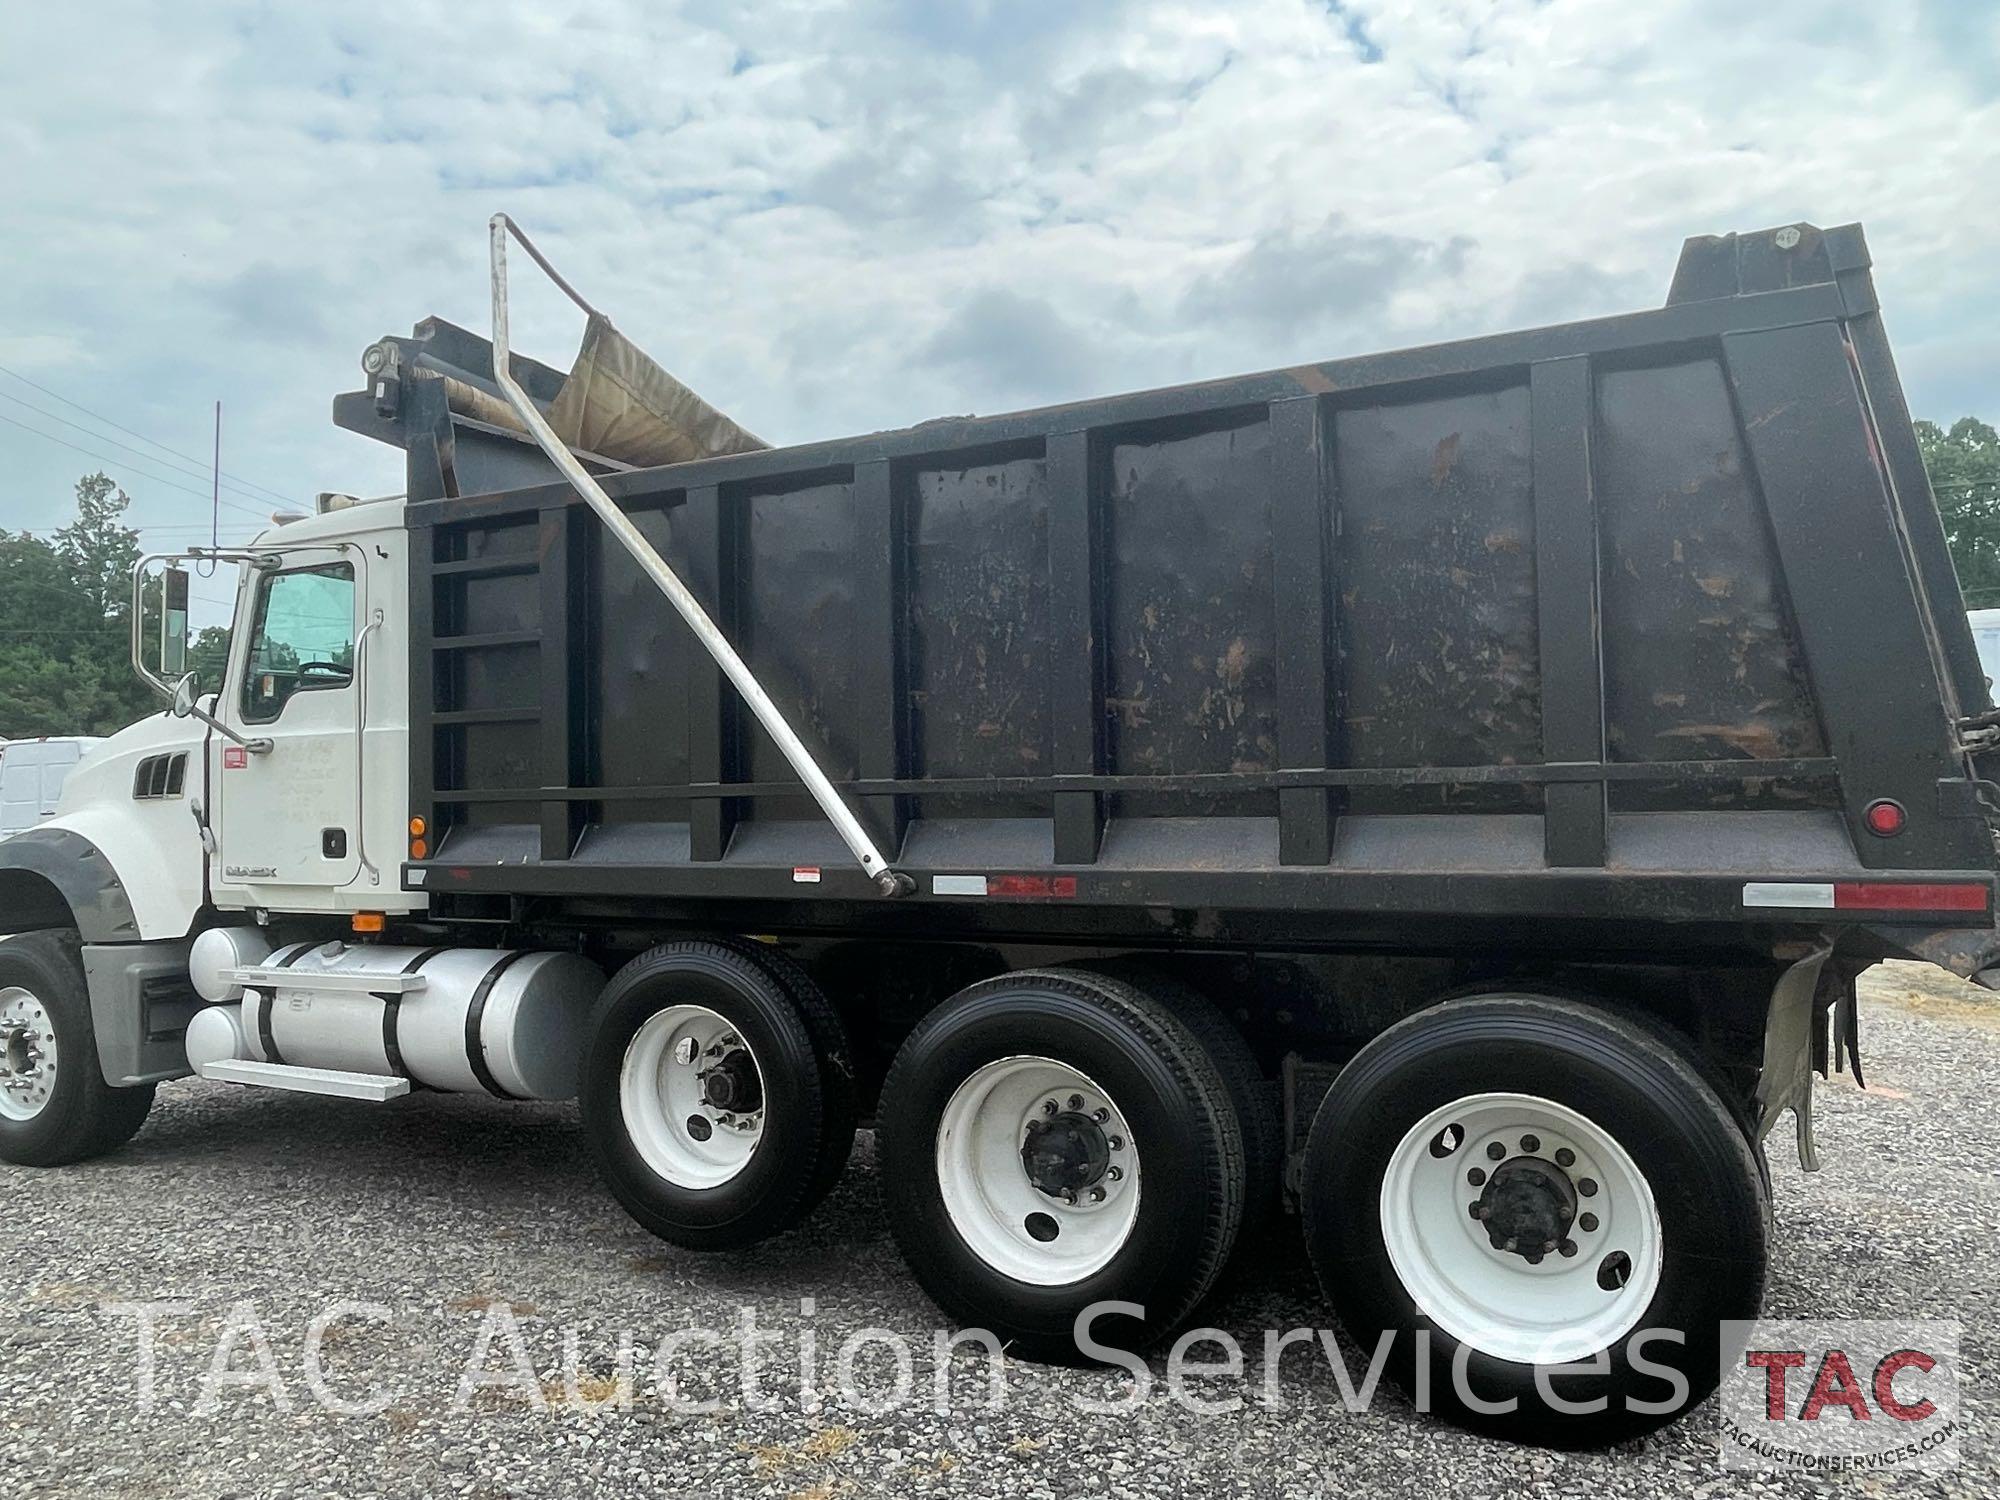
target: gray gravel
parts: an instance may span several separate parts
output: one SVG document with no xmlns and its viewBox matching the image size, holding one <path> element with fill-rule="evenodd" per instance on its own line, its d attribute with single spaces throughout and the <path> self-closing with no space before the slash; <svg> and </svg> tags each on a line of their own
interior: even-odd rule
<svg viewBox="0 0 2000 1500">
<path fill-rule="evenodd" d="M 1240 1411 L 1201 1416 L 1160 1399 L 1135 1412 L 1091 1416 L 1075 1403 L 1122 1394 L 1116 1373 L 1009 1366 L 1004 1406 L 981 1411 L 979 1361 L 956 1362 L 962 1401 L 946 1415 L 932 1408 L 934 1311 L 905 1274 L 883 1225 L 869 1139 L 834 1197 L 803 1231 L 744 1255 L 702 1259 L 664 1247 L 633 1226 L 596 1183 L 571 1110 L 431 1096 L 382 1109 L 184 1082 L 164 1088 L 148 1128 L 117 1157 L 47 1174 L 0 1166 L 0 1495 L 834 1495 L 1201 1496 L 1405 1493 L 1528 1496 L 1821 1493 L 1823 1484 L 1722 1472 L 1712 1409 L 1662 1435 L 1612 1454 L 1564 1456 L 1456 1434 L 1385 1395 L 1365 1415 L 1347 1415 L 1327 1369 L 1306 1351 L 1287 1356 L 1280 1409 L 1261 1401 L 1260 1331 L 1329 1321 L 1290 1227 L 1237 1267 L 1205 1321 L 1235 1331 L 1251 1352 L 1251 1379 L 1212 1388 L 1250 1398 Z M 1969 1440 L 1958 1471 L 1893 1491 L 1974 1496 L 2000 1492 L 1990 1441 L 2000 1240 L 2000 1003 L 1910 965 L 1872 976 L 1863 1037 L 1872 1093 L 1839 1078 L 1821 1090 L 1823 1174 L 1775 1160 L 1779 1240 L 1768 1310 L 1794 1316 L 1934 1316 L 1965 1322 Z M 769 1411 L 743 1404 L 733 1349 L 702 1379 L 699 1349 L 676 1361 L 685 1401 L 720 1392 L 719 1412 L 674 1411 L 649 1368 L 659 1341 L 684 1325 L 733 1330 L 742 1305 L 785 1338 L 766 1353 Z M 902 1333 L 914 1348 L 915 1396 L 881 1415 L 845 1407 L 831 1386 L 835 1349 L 868 1326 Z M 195 1409 L 234 1303 L 253 1309 L 292 1408 L 278 1411 L 268 1390 L 226 1388 L 212 1411 Z M 483 1390 L 452 1410 L 461 1374 L 494 1302 L 505 1303 L 551 1402 L 520 1388 Z M 346 1417 L 318 1408 L 304 1377 L 307 1324 L 330 1298 L 382 1304 L 390 1321 L 336 1323 L 323 1344 L 327 1387 L 347 1401 L 381 1390 L 383 1411 Z M 575 1329 L 585 1397 L 607 1390 L 620 1328 L 639 1341 L 639 1393 L 627 1410 L 582 1411 L 563 1393 L 564 1328 Z M 117 1302 L 176 1299 L 189 1311 L 160 1321 L 152 1410 L 135 1402 L 135 1324 Z M 799 1393 L 800 1336 L 811 1330 L 828 1399 L 804 1410 Z M 863 1390 L 888 1392 L 891 1365 L 880 1347 L 859 1363 Z M 231 1370 L 256 1371 L 255 1339 L 238 1338 Z"/>
</svg>

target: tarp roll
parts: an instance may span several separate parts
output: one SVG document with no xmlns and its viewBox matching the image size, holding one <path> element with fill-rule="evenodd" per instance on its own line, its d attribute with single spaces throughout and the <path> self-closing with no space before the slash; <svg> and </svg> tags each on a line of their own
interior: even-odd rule
<svg viewBox="0 0 2000 1500">
<path fill-rule="evenodd" d="M 771 446 L 709 404 L 623 336 L 601 315 L 591 314 L 576 363 L 545 415 L 557 435 L 573 450 L 592 453 L 642 468 L 765 449 Z"/>
</svg>

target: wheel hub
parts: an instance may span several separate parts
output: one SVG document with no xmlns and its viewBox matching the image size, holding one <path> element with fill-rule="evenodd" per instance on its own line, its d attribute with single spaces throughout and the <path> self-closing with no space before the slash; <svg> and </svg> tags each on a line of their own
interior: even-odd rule
<svg viewBox="0 0 2000 1500">
<path fill-rule="evenodd" d="M 1578 1194 L 1566 1171 L 1552 1163 L 1538 1158 L 1517 1156 L 1504 1162 L 1492 1172 L 1473 1212 L 1484 1223 L 1491 1246 L 1504 1253 L 1518 1254 L 1530 1264 L 1539 1264 L 1546 1254 L 1557 1251 L 1567 1240 L 1577 1209 Z"/>
<path fill-rule="evenodd" d="M 57 1044 L 48 1011 L 38 998 L 18 986 L 0 990 L 0 1117 L 19 1120 L 36 1116 L 51 1098 L 57 1067 Z"/>
<path fill-rule="evenodd" d="M 15 1024 L 0 1029 L 0 1078 L 11 1080 L 29 1078 L 38 1071 L 40 1055 L 33 1036 L 25 1026 Z"/>
<path fill-rule="evenodd" d="M 1023 1053 L 999 1058 L 975 1068 L 947 1100 L 937 1126 L 936 1163 L 940 1193 L 953 1228 L 982 1263 L 1017 1281 L 1043 1287 L 1072 1285 L 1098 1272 L 1123 1249 L 1137 1220 L 1142 1187 L 1139 1145 L 1116 1101 L 1071 1062 Z"/>
<path fill-rule="evenodd" d="M 723 1015 L 693 1003 L 669 1004 L 642 1023 L 629 1044 L 619 1077 L 619 1108 L 629 1139 L 648 1168 L 674 1186 L 695 1190 L 714 1189 L 738 1176 L 758 1148 L 763 1134 L 766 1095 L 755 1054 Z"/>
<path fill-rule="evenodd" d="M 1030 1121 L 1021 1151 L 1022 1164 L 1036 1190 L 1051 1197 L 1071 1199 L 1102 1181 L 1111 1165 L 1111 1151 L 1107 1134 L 1094 1119 L 1080 1113 L 1064 1112 L 1050 1119 Z"/>
<path fill-rule="evenodd" d="M 739 1048 L 727 1053 L 721 1060 L 702 1070 L 699 1076 L 703 1102 L 715 1111 L 753 1113 L 762 1108 L 763 1101 L 761 1083 L 755 1064 L 747 1051 Z"/>
<path fill-rule="evenodd" d="M 1637 1325 L 1656 1292 L 1664 1262 L 1660 1218 L 1649 1181 L 1614 1133 L 1564 1103 L 1532 1094 L 1488 1091 L 1443 1103 L 1412 1124 L 1385 1164 L 1379 1206 L 1385 1249 L 1396 1275 L 1418 1306 L 1453 1338 L 1495 1358 L 1530 1364 L 1563 1364 L 1608 1348 Z"/>
</svg>

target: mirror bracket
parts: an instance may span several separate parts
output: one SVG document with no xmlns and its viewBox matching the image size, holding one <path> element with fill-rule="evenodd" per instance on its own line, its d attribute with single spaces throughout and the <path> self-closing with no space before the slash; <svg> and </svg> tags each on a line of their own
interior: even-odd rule
<svg viewBox="0 0 2000 1500">
<path fill-rule="evenodd" d="M 169 713 L 178 718 L 193 717 L 250 754 L 259 755 L 270 753 L 274 742 L 269 737 L 246 737 L 201 706 L 198 700 L 198 674 L 190 671 L 178 681 L 172 691 Z"/>
</svg>

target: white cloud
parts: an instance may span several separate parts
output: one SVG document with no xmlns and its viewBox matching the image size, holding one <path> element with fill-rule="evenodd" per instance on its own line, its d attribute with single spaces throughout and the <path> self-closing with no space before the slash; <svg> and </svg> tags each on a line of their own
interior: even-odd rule
<svg viewBox="0 0 2000 1500">
<path fill-rule="evenodd" d="M 1566 0 L 1246 0 L 1237 4 L 720 3 L 446 4 L 436 0 L 352 0 L 341 6 L 100 3 L 9 7 L 0 28 L 9 235 L 0 285 L 0 363 L 190 454 L 206 453 L 210 401 L 224 399 L 227 467 L 285 491 L 397 488 L 397 456 L 330 427 L 330 396 L 357 383 L 359 350 L 431 312 L 483 326 L 485 215 L 504 206 L 655 355 L 760 433 L 782 443 L 1658 303 L 1683 236 L 1799 220 L 1868 222 L 1887 312 L 1920 413 L 2000 415 L 2000 292 L 1989 269 L 2000 229 L 2000 14 L 1987 4 Z M 86 457 L 0 424 L 0 525 L 53 525 Z M 520 342 L 554 361 L 569 357 L 576 321 L 557 296 L 526 295 Z M 204 502 L 113 464 L 154 526 L 198 524 Z M 81 443 L 80 435 L 0 400 L 0 413 Z M 0 392 L 49 403 L 1 376 Z"/>
</svg>

